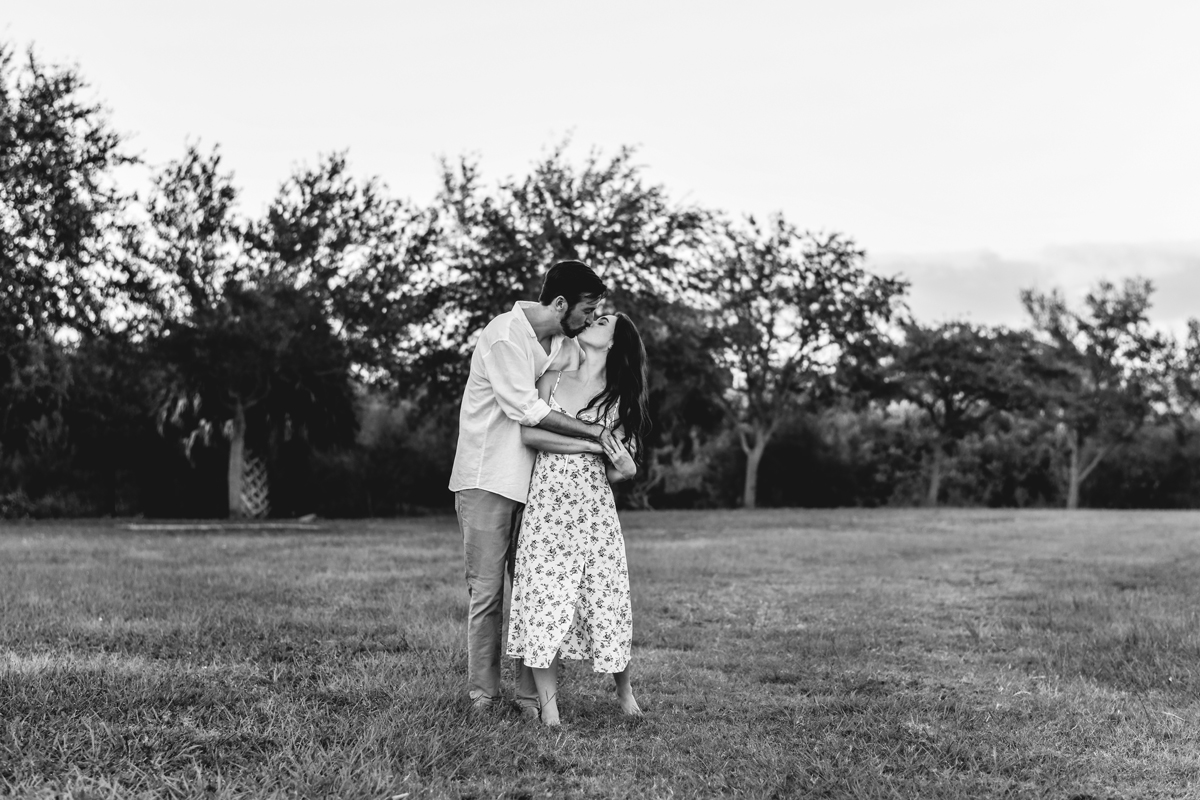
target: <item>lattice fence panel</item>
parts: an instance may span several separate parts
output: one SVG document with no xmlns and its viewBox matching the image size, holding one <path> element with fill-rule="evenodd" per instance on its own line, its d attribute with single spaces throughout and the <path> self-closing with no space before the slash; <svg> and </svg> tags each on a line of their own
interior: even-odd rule
<svg viewBox="0 0 1200 800">
<path fill-rule="evenodd" d="M 264 518 L 270 513 L 268 473 L 265 461 L 251 453 L 247 452 L 244 462 L 242 485 L 242 502 L 245 515 L 250 518 Z"/>
</svg>

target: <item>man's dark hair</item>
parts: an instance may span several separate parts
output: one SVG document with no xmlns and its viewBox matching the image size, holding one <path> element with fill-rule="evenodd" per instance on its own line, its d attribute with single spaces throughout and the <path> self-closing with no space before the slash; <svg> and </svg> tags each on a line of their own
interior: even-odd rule
<svg viewBox="0 0 1200 800">
<path fill-rule="evenodd" d="M 545 277 L 538 301 L 546 306 L 559 296 L 565 297 L 569 307 L 574 307 L 585 296 L 592 298 L 600 298 L 607 294 L 607 288 L 603 282 L 587 264 L 576 260 L 563 260 L 552 265 Z"/>
</svg>

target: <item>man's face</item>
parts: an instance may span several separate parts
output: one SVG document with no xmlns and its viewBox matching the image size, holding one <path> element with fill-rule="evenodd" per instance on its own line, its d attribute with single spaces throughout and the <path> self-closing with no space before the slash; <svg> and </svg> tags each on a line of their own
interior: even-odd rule
<svg viewBox="0 0 1200 800">
<path fill-rule="evenodd" d="M 600 302 L 600 298 L 584 295 L 575 306 L 567 308 L 560 322 L 563 333 L 568 337 L 573 338 L 586 329 L 592 324 L 596 310 Z"/>
</svg>

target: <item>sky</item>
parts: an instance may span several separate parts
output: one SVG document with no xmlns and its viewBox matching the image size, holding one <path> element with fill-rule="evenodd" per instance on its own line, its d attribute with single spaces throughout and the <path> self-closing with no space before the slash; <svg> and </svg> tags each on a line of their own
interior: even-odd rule
<svg viewBox="0 0 1200 800">
<path fill-rule="evenodd" d="M 440 159 L 474 156 L 491 179 L 522 174 L 549 149 L 569 138 L 575 155 L 633 145 L 649 180 L 665 186 L 672 198 L 737 215 L 780 213 L 804 229 L 845 233 L 866 249 L 871 268 L 911 280 L 910 306 L 917 318 L 1021 325 L 1020 288 L 1062 289 L 1074 300 L 1096 282 L 1143 275 L 1156 283 L 1155 322 L 1175 328 L 1200 312 L 1200 6 L 1195 0 L 979 2 L 909 0 L 610 2 L 269 2 L 250 0 L 185 3 L 77 0 L 10 0 L 0 10 L 0 39 L 48 62 L 77 65 L 132 148 L 154 166 L 180 156 L 189 142 L 218 146 L 242 191 L 242 211 L 257 215 L 294 168 L 346 150 L 353 173 L 381 178 L 395 195 L 424 204 L 436 194 Z"/>
</svg>

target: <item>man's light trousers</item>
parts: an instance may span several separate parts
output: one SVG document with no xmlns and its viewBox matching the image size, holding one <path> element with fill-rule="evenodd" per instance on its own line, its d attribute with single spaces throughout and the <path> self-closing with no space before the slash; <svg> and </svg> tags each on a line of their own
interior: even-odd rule
<svg viewBox="0 0 1200 800">
<path fill-rule="evenodd" d="M 505 580 L 512 577 L 523 504 L 483 489 L 468 489 L 455 492 L 455 507 L 463 538 L 466 578 L 469 595 L 467 628 L 468 668 L 468 692 L 473 700 L 498 698 L 500 687 L 501 636 Z M 517 659 L 518 681 L 515 696 L 517 705 L 538 707 L 537 694 L 531 670 Z"/>
</svg>

